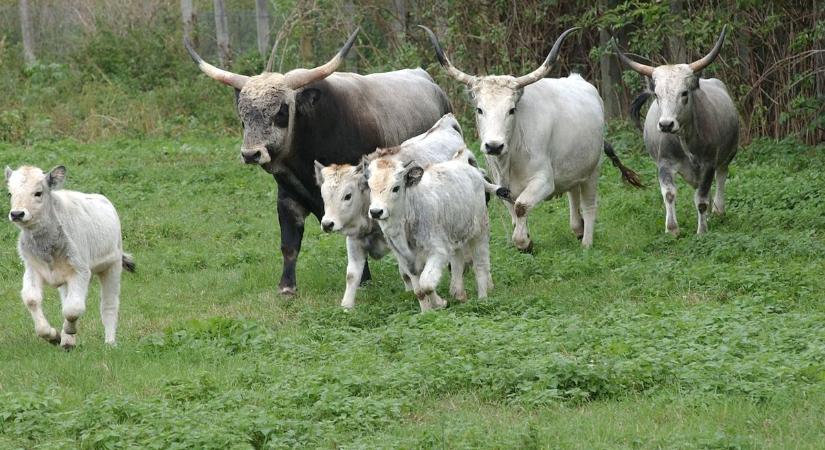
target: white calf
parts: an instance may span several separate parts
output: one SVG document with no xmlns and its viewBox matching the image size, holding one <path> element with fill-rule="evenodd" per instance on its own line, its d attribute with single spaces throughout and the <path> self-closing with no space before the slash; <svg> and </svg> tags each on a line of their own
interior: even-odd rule
<svg viewBox="0 0 825 450">
<path fill-rule="evenodd" d="M 326 232 L 340 232 L 346 236 L 347 255 L 348 259 L 345 292 L 340 306 L 349 309 L 354 307 L 357 288 L 363 274 L 368 255 L 376 259 L 382 258 L 389 250 L 380 228 L 368 215 L 369 201 L 369 189 L 364 172 L 364 165 L 334 164 L 326 167 L 315 160 L 316 177 L 324 202 L 324 215 L 321 221 L 322 229 Z M 414 160 L 422 164 L 449 160 L 457 149 L 465 147 L 460 126 L 452 113 L 447 113 L 426 132 L 405 141 L 397 147 L 377 150 L 365 158 L 366 161 L 380 157 L 384 157 L 406 162 Z M 408 277 L 402 271 L 402 277 L 409 289 L 411 286 Z"/>
<path fill-rule="evenodd" d="M 425 169 L 415 163 L 405 164 L 399 161 L 381 158 L 372 161 L 367 169 L 371 200 L 369 213 L 379 224 L 390 247 L 398 260 L 399 265 L 409 276 L 422 311 L 443 307 L 446 303 L 434 292 L 448 261 L 451 267 L 450 294 L 461 301 L 466 297 L 463 280 L 465 250 L 470 252 L 476 277 L 479 298 L 484 298 L 492 287 L 489 258 L 489 225 L 485 200 L 485 181 L 480 171 L 466 163 L 468 150 L 462 149 L 452 160 L 431 165 Z"/>
<path fill-rule="evenodd" d="M 122 252 L 121 230 L 118 215 L 109 200 L 100 195 L 61 190 L 67 170 L 61 165 L 46 173 L 37 167 L 23 166 L 15 171 L 6 166 L 5 175 L 11 199 L 9 219 L 22 230 L 18 242 L 18 251 L 25 266 L 21 296 L 33 319 L 36 333 L 43 338 L 66 349 L 71 349 L 75 346 L 76 322 L 85 311 L 85 302 L 91 275 L 97 273 L 101 283 L 101 297 L 100 312 L 107 344 L 114 344 L 118 317 L 121 270 L 134 271 L 134 264 L 130 256 Z M 61 298 L 64 323 L 60 334 L 50 326 L 42 310 L 43 287 L 45 283 L 58 288 Z"/>
</svg>

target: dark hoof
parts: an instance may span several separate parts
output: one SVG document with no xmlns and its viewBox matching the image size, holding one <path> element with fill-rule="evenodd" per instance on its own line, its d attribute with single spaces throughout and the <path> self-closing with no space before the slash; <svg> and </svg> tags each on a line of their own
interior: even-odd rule
<svg viewBox="0 0 825 450">
<path fill-rule="evenodd" d="M 496 190 L 496 195 L 500 198 L 510 203 L 513 203 L 514 201 L 511 197 L 511 192 L 509 188 L 503 187 L 500 188 Z"/>
<path fill-rule="evenodd" d="M 517 247 L 518 249 L 521 253 L 532 254 L 534 244 L 532 240 L 531 240 L 527 246 L 523 248 Z"/>
</svg>

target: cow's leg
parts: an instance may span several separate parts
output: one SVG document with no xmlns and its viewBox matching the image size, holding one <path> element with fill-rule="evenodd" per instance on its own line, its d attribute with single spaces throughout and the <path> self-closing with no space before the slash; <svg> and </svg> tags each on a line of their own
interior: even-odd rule
<svg viewBox="0 0 825 450">
<path fill-rule="evenodd" d="M 349 309 L 354 307 L 355 303 L 356 293 L 359 283 L 362 278 L 362 272 L 365 266 L 366 258 L 366 253 L 362 241 L 347 235 L 346 242 L 348 262 L 346 272 L 346 286 L 344 295 L 340 305 L 344 308 Z"/>
<path fill-rule="evenodd" d="M 489 230 L 487 229 L 482 234 L 471 241 L 473 256 L 473 267 L 475 274 L 477 289 L 477 294 L 478 298 L 486 298 L 489 290 L 493 290 L 493 283 L 490 268 L 489 235 Z"/>
<path fill-rule="evenodd" d="M 419 277 L 413 273 L 399 261 L 399 270 L 408 277 L 411 286 L 414 293 L 419 302 L 421 312 L 427 311 L 432 309 L 432 306 L 430 302 L 430 298 L 426 295 L 419 296 L 420 288 Z"/>
<path fill-rule="evenodd" d="M 534 178 L 521 193 L 516 200 L 513 207 L 516 219 L 515 227 L 512 239 L 517 248 L 522 251 L 527 252 L 532 251 L 532 243 L 527 225 L 527 216 L 530 210 L 554 192 L 555 187 L 553 182 L 543 178 Z"/>
<path fill-rule="evenodd" d="M 418 281 L 418 286 L 415 291 L 416 296 L 420 302 L 428 300 L 430 308 L 436 309 L 443 308 L 447 303 L 437 295 L 436 290 L 439 281 L 442 275 L 443 270 L 449 259 L 447 256 L 435 251 L 430 255 L 425 264 Z M 422 306 L 422 312 L 426 310 Z"/>
<path fill-rule="evenodd" d="M 676 210 L 675 206 L 677 189 L 673 179 L 674 172 L 672 168 L 665 165 L 661 165 L 658 170 L 658 177 L 662 196 L 665 204 L 666 214 L 666 232 L 670 233 L 676 237 L 679 233 L 679 229 L 676 217 Z"/>
<path fill-rule="evenodd" d="M 60 345 L 65 349 L 70 349 L 74 347 L 76 343 L 75 336 L 77 332 L 76 324 L 79 319 L 85 312 L 85 305 L 91 274 L 88 269 L 76 269 L 75 273 L 70 280 L 66 283 L 65 294 L 62 300 L 62 311 L 64 318 L 63 328 L 61 332 L 61 338 Z"/>
<path fill-rule="evenodd" d="M 598 197 L 597 193 L 599 169 L 597 167 L 588 179 L 580 185 L 581 197 L 581 204 L 584 227 L 582 242 L 583 247 L 588 248 L 592 246 L 596 216 L 598 205 Z"/>
<path fill-rule="evenodd" d="M 363 285 L 368 281 L 371 280 L 371 274 L 368 263 L 368 258 L 365 257 L 363 265 L 362 274 L 360 280 L 360 284 Z"/>
<path fill-rule="evenodd" d="M 707 232 L 707 218 L 710 207 L 709 195 L 715 172 L 713 165 L 708 167 L 703 167 L 700 173 L 700 181 L 694 195 L 694 201 L 697 211 L 698 223 L 697 230 L 697 234 L 702 234 Z"/>
<path fill-rule="evenodd" d="M 464 284 L 465 256 L 463 249 L 461 249 L 454 253 L 450 259 L 450 268 L 451 274 L 450 289 L 450 293 L 452 297 L 461 302 L 466 301 L 467 296 Z"/>
<path fill-rule="evenodd" d="M 414 290 L 411 280 L 410 275 L 404 271 L 400 265 L 399 266 L 399 273 L 404 283 L 405 287 L 405 292 L 409 292 Z"/>
<path fill-rule="evenodd" d="M 36 334 L 40 337 L 54 344 L 59 343 L 59 333 L 52 327 L 51 327 L 42 310 L 43 288 L 43 283 L 41 278 L 31 269 L 27 265 L 23 277 L 23 286 L 21 292 L 21 297 L 33 320 Z"/>
<path fill-rule="evenodd" d="M 304 223 L 308 212 L 290 193 L 287 188 L 279 184 L 278 193 L 278 202 L 277 206 L 281 237 L 281 249 L 283 257 L 283 271 L 279 286 L 279 292 L 283 295 L 293 295 L 297 292 L 296 277 L 296 266 L 304 231 Z"/>
<path fill-rule="evenodd" d="M 100 313 L 101 319 L 104 329 L 104 340 L 106 344 L 115 345 L 116 339 L 116 333 L 120 299 L 119 300 L 122 269 L 122 265 L 118 262 L 105 271 L 100 273 L 99 277 L 101 285 L 100 298 Z"/>
<path fill-rule="evenodd" d="M 580 208 L 580 200 L 581 190 L 579 186 L 575 186 L 567 193 L 569 205 L 569 222 L 571 229 L 576 237 L 581 240 L 584 234 L 584 223 Z"/>
<path fill-rule="evenodd" d="M 713 203 L 712 212 L 717 215 L 722 216 L 725 212 L 725 185 L 728 174 L 728 166 L 720 166 L 716 172 L 716 188 Z"/>
</svg>

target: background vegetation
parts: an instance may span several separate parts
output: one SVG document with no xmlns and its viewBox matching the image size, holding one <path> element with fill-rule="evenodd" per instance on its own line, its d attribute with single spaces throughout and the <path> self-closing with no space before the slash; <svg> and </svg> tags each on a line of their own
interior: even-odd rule
<svg viewBox="0 0 825 450">
<path fill-rule="evenodd" d="M 645 1 L 551 1 L 381 0 L 347 1 L 311 0 L 271 0 L 268 5 L 271 17 L 271 42 L 279 41 L 276 67 L 282 71 L 323 63 L 340 47 L 349 31 L 360 25 L 363 30 L 345 69 L 364 73 L 419 66 L 427 67 L 449 94 L 466 124 L 469 118 L 461 89 L 436 66 L 431 47 L 415 24 L 428 24 L 440 34 L 455 64 L 471 73 L 524 73 L 539 64 L 560 32 L 575 25 L 583 28 L 567 42 L 553 77 L 577 71 L 601 88 L 611 118 L 623 116 L 631 99 L 643 86 L 635 72 L 622 72 L 615 58 L 605 53 L 610 35 L 616 35 L 627 50 L 658 63 L 698 58 L 710 49 L 724 23 L 730 26 L 729 36 L 719 59 L 705 73 L 725 80 L 738 104 L 744 127 L 744 143 L 754 136 L 795 137 L 809 143 L 822 142 L 825 133 L 825 12 L 819 1 L 766 2 L 749 0 Z M 85 141 L 114 136 L 175 136 L 195 130 L 230 134 L 238 132 L 238 122 L 231 105 L 231 91 L 200 75 L 183 50 L 181 16 L 178 1 L 46 0 L 30 2 L 36 64 L 26 69 L 22 59 L 17 1 L 5 0 L 0 5 L 0 89 L 9 94 L 0 99 L 0 140 L 21 143 L 66 137 Z M 249 74 L 261 72 L 265 62 L 256 44 L 254 1 L 225 0 L 232 61 L 228 69 Z M 194 37 L 201 54 L 217 64 L 213 1 L 194 0 Z"/>
<path fill-rule="evenodd" d="M 825 159 L 822 142 L 822 10 L 817 2 L 688 2 L 416 1 L 271 1 L 272 41 L 280 38 L 277 64 L 284 69 L 321 63 L 333 54 L 356 23 L 364 29 L 347 67 L 360 73 L 424 65 L 449 92 L 471 139 L 474 133 L 460 86 L 444 77 L 415 23 L 433 25 L 457 65 L 471 73 L 523 73 L 541 61 L 558 33 L 573 24 L 585 27 L 566 47 L 554 76 L 577 70 L 612 94 L 622 106 L 641 86 L 636 74 L 620 71 L 603 52 L 610 28 L 634 52 L 660 62 L 682 51 L 692 59 L 709 49 L 723 22 L 733 27 L 720 59 L 707 70 L 726 80 L 739 104 L 748 136 L 730 171 L 728 216 L 710 221 L 710 234 L 695 237 L 691 191 L 681 181 L 678 208 L 685 235 L 677 239 L 665 234 L 654 164 L 642 152 L 641 134 L 615 119 L 607 132 L 620 155 L 645 178 L 647 190 L 628 190 L 610 165 L 604 163 L 594 249 L 583 251 L 568 229 L 565 200 L 552 200 L 531 213 L 534 253 L 521 255 L 509 243 L 509 217 L 500 203 L 491 202 L 493 296 L 421 315 L 414 297 L 404 291 L 391 258 L 371 264 L 374 280 L 360 292 L 354 312 L 339 309 L 346 262 L 343 238 L 321 233 L 316 220 L 310 218 L 298 270 L 300 294 L 290 301 L 277 296 L 275 287 L 280 269 L 274 183 L 262 170 L 237 163 L 240 129 L 230 90 L 201 75 L 184 53 L 177 1 L 30 0 L 37 62 L 27 67 L 22 58 L 16 0 L 0 2 L 0 164 L 69 167 L 67 188 L 106 194 L 120 210 L 126 249 L 135 254 L 139 273 L 125 275 L 118 348 L 103 346 L 95 282 L 80 327 L 79 348 L 67 354 L 38 339 L 19 296 L 22 267 L 14 249 L 18 229 L 5 222 L 0 233 L 0 448 L 480 448 L 683 449 L 820 448 L 825 440 L 825 199 Z M 255 43 L 253 2 L 226 0 L 234 71 L 256 74 L 265 62 Z M 217 62 L 211 1 L 197 0 L 194 31 L 200 53 Z M 45 302 L 48 319 L 59 325 L 58 295 L 50 289 Z"/>
</svg>

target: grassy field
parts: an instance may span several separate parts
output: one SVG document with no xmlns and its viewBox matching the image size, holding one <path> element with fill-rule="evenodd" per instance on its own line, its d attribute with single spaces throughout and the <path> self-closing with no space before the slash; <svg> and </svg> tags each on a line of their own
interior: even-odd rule
<svg viewBox="0 0 825 450">
<path fill-rule="evenodd" d="M 340 310 L 346 261 L 343 237 L 322 234 L 316 219 L 309 219 L 298 271 L 299 296 L 286 300 L 275 293 L 280 270 L 274 182 L 262 170 L 237 163 L 238 140 L 194 136 L 180 140 L 118 140 L 83 146 L 67 141 L 22 148 L 0 144 L 1 164 L 67 165 L 69 189 L 106 194 L 119 208 L 126 249 L 134 254 L 139 272 L 124 275 L 118 347 L 104 346 L 95 284 L 79 327 L 78 348 L 69 354 L 38 339 L 19 295 L 22 266 L 14 250 L 18 230 L 4 219 L 0 234 L 0 448 L 276 448 L 289 446 L 335 448 L 823 448 L 825 441 L 825 150 L 761 140 L 741 150 L 733 165 L 728 186 L 728 216 L 710 221 L 710 234 L 696 237 L 692 193 L 680 180 L 678 211 L 683 237 L 664 235 L 664 212 L 651 160 L 641 154 L 638 134 L 624 132 L 613 137 L 618 153 L 643 175 L 648 188 L 636 191 L 622 185 L 614 168 L 604 164 L 594 248 L 583 252 L 567 225 L 566 199 L 548 201 L 531 215 L 534 254 L 519 254 L 509 243 L 509 220 L 501 203 L 491 203 L 493 276 L 497 287 L 489 298 L 422 315 L 412 294 L 405 293 L 392 259 L 372 263 L 373 281 L 359 292 L 355 311 Z M 61 323 L 56 291 L 49 290 L 45 308 L 53 326 Z"/>
</svg>

